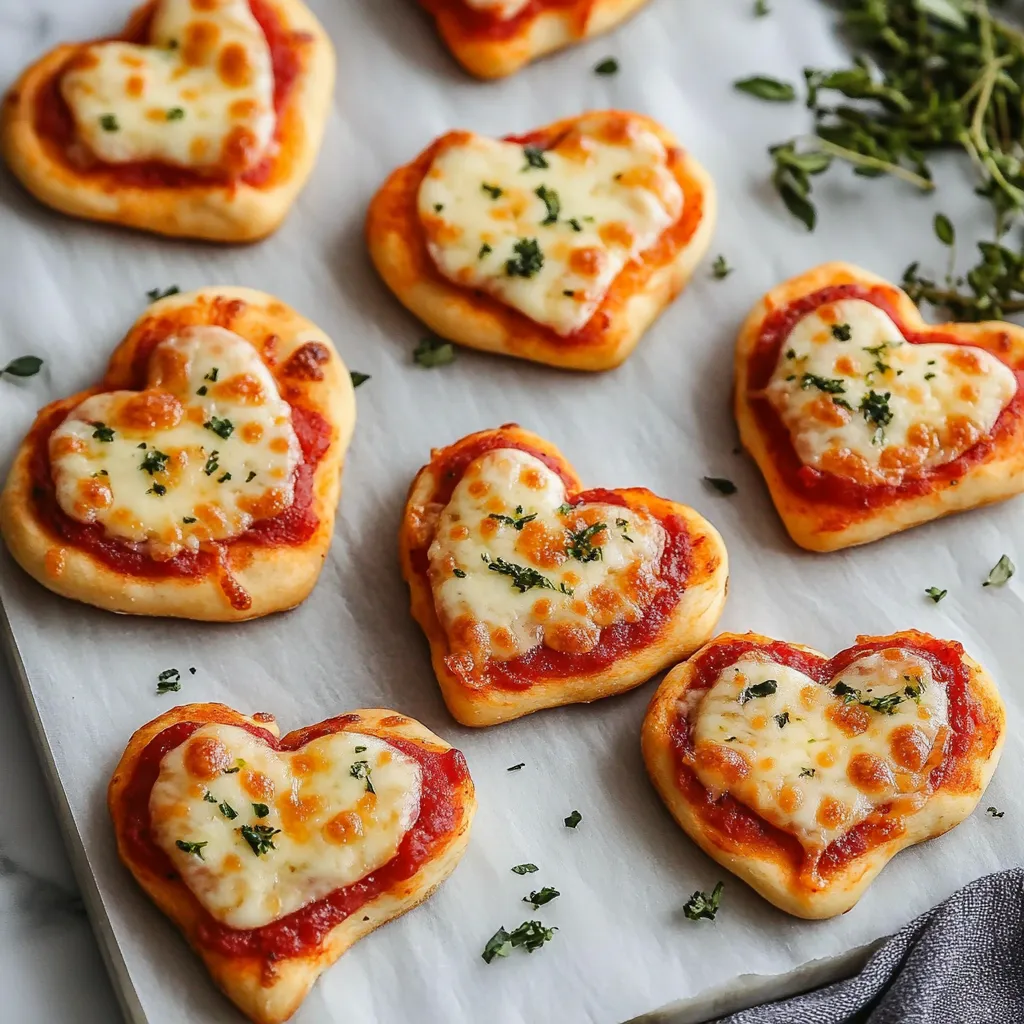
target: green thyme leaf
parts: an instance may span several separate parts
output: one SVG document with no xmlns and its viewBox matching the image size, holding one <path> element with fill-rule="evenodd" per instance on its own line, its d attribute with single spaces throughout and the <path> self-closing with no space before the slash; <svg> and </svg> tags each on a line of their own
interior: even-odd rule
<svg viewBox="0 0 1024 1024">
<path fill-rule="evenodd" d="M 564 826 L 570 828 L 575 829 L 582 820 L 582 816 L 578 810 L 573 810 L 569 816 L 564 819 Z"/>
<path fill-rule="evenodd" d="M 594 72 L 599 75 L 615 75 L 619 70 L 619 63 L 614 57 L 608 57 L 598 63 L 594 68 Z"/>
<path fill-rule="evenodd" d="M 371 375 L 356 371 L 350 371 L 350 378 L 353 388 L 357 388 L 367 381 L 371 379 Z"/>
<path fill-rule="evenodd" d="M 204 860 L 202 852 L 203 848 L 208 845 L 208 841 L 198 842 L 192 842 L 181 840 L 176 840 L 176 847 L 186 853 L 197 856 L 200 860 Z"/>
<path fill-rule="evenodd" d="M 513 527 L 517 531 L 521 531 L 527 523 L 531 522 L 537 518 L 538 513 L 526 515 L 522 515 L 523 510 L 523 506 L 516 506 L 514 517 L 502 514 L 492 513 L 488 515 L 488 518 Z"/>
<path fill-rule="evenodd" d="M 734 88 L 757 98 L 771 102 L 793 102 L 796 98 L 796 91 L 792 84 L 763 75 L 758 75 L 734 82 Z"/>
<path fill-rule="evenodd" d="M 523 593 L 535 588 L 547 589 L 560 592 L 572 596 L 573 591 L 563 583 L 556 587 L 553 582 L 533 568 L 511 563 L 500 557 L 492 560 L 488 555 L 484 554 L 482 558 L 488 565 L 489 570 L 501 575 L 508 576 L 511 580 L 513 587 Z"/>
<path fill-rule="evenodd" d="M 1006 584 L 1014 574 L 1017 569 L 1007 554 L 1003 554 L 995 565 L 990 571 L 986 579 L 982 585 L 986 587 L 991 586 L 1001 586 Z"/>
<path fill-rule="evenodd" d="M 371 778 L 372 769 L 367 760 L 360 760 L 353 763 L 350 768 L 350 777 L 365 781 L 365 791 L 371 793 L 375 793 Z"/>
<path fill-rule="evenodd" d="M 941 213 L 937 213 L 934 218 L 933 223 L 934 232 L 941 243 L 946 246 L 951 247 L 955 244 L 955 230 L 949 218 L 945 215 Z"/>
<path fill-rule="evenodd" d="M 21 378 L 31 377 L 38 373 L 43 364 L 43 360 L 37 356 L 25 355 L 12 360 L 0 370 L 0 376 L 5 375 Z"/>
<path fill-rule="evenodd" d="M 147 297 L 151 303 L 162 299 L 179 293 L 181 289 L 176 285 L 172 285 L 165 289 L 155 288 L 147 291 Z"/>
<path fill-rule="evenodd" d="M 151 476 L 165 471 L 170 456 L 154 448 L 148 449 L 140 465 L 139 469 L 146 472 Z"/>
<path fill-rule="evenodd" d="M 220 418 L 216 416 L 210 416 L 212 417 L 203 424 L 204 428 L 208 429 L 222 438 L 226 440 L 231 436 L 234 428 L 232 422 L 226 418 Z"/>
<path fill-rule="evenodd" d="M 270 812 L 269 807 L 264 803 L 256 802 L 251 804 L 254 815 L 258 818 L 264 818 L 268 816 Z"/>
</svg>

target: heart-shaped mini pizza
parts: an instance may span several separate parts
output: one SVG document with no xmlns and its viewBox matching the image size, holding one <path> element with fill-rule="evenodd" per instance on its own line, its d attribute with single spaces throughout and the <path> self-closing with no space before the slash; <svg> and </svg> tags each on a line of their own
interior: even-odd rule
<svg viewBox="0 0 1024 1024">
<path fill-rule="evenodd" d="M 27 69 L 5 97 L 0 122 L 0 145 L 11 170 L 39 200 L 67 214 L 170 235 L 233 242 L 256 240 L 278 227 L 313 168 L 333 92 L 334 54 L 329 38 L 301 0 L 151 0 L 135 10 L 118 38 L 58 46 Z"/>
<path fill-rule="evenodd" d="M 530 61 L 611 29 L 639 10 L 649 0 L 419 0 L 434 17 L 441 36 L 458 61 L 471 73 L 485 79 L 499 78 L 513 73 Z"/>
<path fill-rule="evenodd" d="M 136 731 L 111 778 L 108 796 L 120 857 L 155 904 L 180 928 L 222 990 L 256 1024 L 277 1024 L 293 1014 L 321 973 L 362 937 L 425 900 L 453 871 L 466 847 L 477 802 L 464 756 L 416 721 L 384 709 L 358 710 L 281 737 L 272 715 L 245 716 L 221 704 L 193 704 L 175 708 Z"/>
<path fill-rule="evenodd" d="M 584 490 L 573 469 L 554 445 L 514 424 L 470 435 L 448 447 L 435 450 L 412 484 L 399 536 L 403 573 L 411 589 L 411 612 L 430 642 L 433 665 L 449 710 L 460 723 L 472 726 L 494 725 L 544 708 L 599 699 L 632 689 L 702 644 L 710 637 L 725 602 L 728 574 L 726 549 L 716 529 L 691 508 L 663 499 L 642 488 Z"/>
<path fill-rule="evenodd" d="M 885 637 L 864 636 L 832 659 L 809 648 L 754 634 L 722 634 L 666 676 L 649 708 L 643 727 L 642 748 L 649 774 L 676 821 L 705 852 L 778 907 L 802 918 L 829 918 L 852 908 L 882 868 L 900 850 L 951 830 L 974 810 L 996 767 L 1005 735 L 1005 709 L 992 678 L 957 643 L 908 630 Z"/>
<path fill-rule="evenodd" d="M 874 275 L 845 263 L 824 264 L 771 290 L 756 306 L 741 330 L 736 353 L 735 412 L 743 443 L 757 461 L 788 532 L 798 545 L 819 552 L 865 543 L 936 518 L 1018 495 L 1024 488 L 1024 328 L 1002 322 L 928 325 L 906 293 Z"/>
<path fill-rule="evenodd" d="M 714 217 L 714 186 L 708 175 L 661 125 L 639 114 L 604 110 L 566 119 L 525 135 L 496 140 L 466 131 L 449 132 L 413 161 L 393 173 L 371 203 L 367 223 L 368 245 L 377 270 L 402 303 L 438 334 L 462 345 L 572 369 L 601 370 L 618 365 L 628 356 L 648 327 L 681 290 L 710 243 Z"/>
<path fill-rule="evenodd" d="M 354 426 L 355 402 L 350 376 L 327 335 L 271 295 L 245 288 L 210 288 L 163 298 L 148 307 L 115 351 L 99 386 L 44 407 L 18 452 L 0 501 L 0 532 L 15 559 L 43 585 L 64 596 L 118 612 L 212 620 L 248 619 L 295 606 L 313 589 L 331 541 L 344 455 Z"/>
</svg>

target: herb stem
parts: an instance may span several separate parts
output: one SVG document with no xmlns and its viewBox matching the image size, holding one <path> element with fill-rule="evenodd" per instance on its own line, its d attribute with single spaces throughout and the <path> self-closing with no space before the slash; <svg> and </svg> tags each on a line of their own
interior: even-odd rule
<svg viewBox="0 0 1024 1024">
<path fill-rule="evenodd" d="M 825 153 L 853 164 L 867 168 L 887 173 L 916 186 L 923 191 L 931 191 L 935 189 L 934 182 L 897 164 L 851 150 L 817 136 L 811 136 L 810 140 L 816 148 Z"/>
</svg>

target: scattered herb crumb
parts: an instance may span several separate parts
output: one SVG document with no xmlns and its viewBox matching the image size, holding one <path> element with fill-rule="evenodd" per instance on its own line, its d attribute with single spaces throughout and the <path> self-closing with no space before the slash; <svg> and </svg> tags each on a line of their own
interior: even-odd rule
<svg viewBox="0 0 1024 1024">
<path fill-rule="evenodd" d="M 424 337 L 412 353 L 415 363 L 424 368 L 433 368 L 447 365 L 453 362 L 456 356 L 454 345 L 450 342 L 434 337 Z"/>
<path fill-rule="evenodd" d="M 564 819 L 564 825 L 569 828 L 575 829 L 582 820 L 582 816 L 578 810 L 573 810 L 569 816 Z"/>
<path fill-rule="evenodd" d="M 946 596 L 949 590 L 933 587 L 926 588 L 925 593 L 933 602 L 937 604 Z"/>
<path fill-rule="evenodd" d="M 986 579 L 982 585 L 986 587 L 991 586 L 1000 586 L 1005 585 L 1014 574 L 1016 570 L 1014 563 L 1010 559 L 1008 555 L 1003 554 L 995 565 L 990 571 Z"/>
<path fill-rule="evenodd" d="M 512 867 L 511 871 L 516 874 L 521 875 L 537 872 L 539 870 L 536 864 L 529 863 L 524 863 Z"/>
<path fill-rule="evenodd" d="M 711 894 L 701 891 L 695 891 L 683 908 L 685 916 L 691 921 L 704 920 L 714 920 L 719 909 L 721 894 L 724 888 L 724 882 L 719 881 L 715 886 Z"/>
<path fill-rule="evenodd" d="M 619 62 L 613 57 L 608 57 L 598 63 L 594 68 L 594 72 L 599 75 L 615 75 L 619 70 Z"/>
<path fill-rule="evenodd" d="M 726 478 L 706 477 L 702 478 L 704 483 L 711 489 L 725 496 L 729 496 L 735 494 L 738 489 L 734 482 Z"/>
<path fill-rule="evenodd" d="M 31 377 L 38 373 L 43 364 L 43 360 L 37 356 L 25 355 L 12 360 L 0 370 L 0 376 L 7 375 L 22 378 Z"/>
<path fill-rule="evenodd" d="M 727 262 L 725 256 L 720 254 L 712 263 L 712 275 L 715 279 L 719 280 L 723 279 L 731 273 L 733 269 Z"/>
<path fill-rule="evenodd" d="M 175 668 L 171 668 L 161 672 L 158 676 L 157 685 L 157 694 L 180 691 L 181 687 L 180 679 L 181 677 L 179 670 Z"/>
</svg>

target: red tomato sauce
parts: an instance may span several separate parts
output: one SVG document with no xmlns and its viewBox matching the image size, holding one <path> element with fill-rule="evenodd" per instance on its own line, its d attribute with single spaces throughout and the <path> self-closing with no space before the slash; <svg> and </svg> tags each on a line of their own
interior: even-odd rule
<svg viewBox="0 0 1024 1024">
<path fill-rule="evenodd" d="M 303 455 L 295 473 L 293 503 L 277 516 L 255 522 L 247 532 L 232 540 L 203 545 L 198 552 L 183 551 L 165 561 L 153 560 L 148 554 L 108 535 L 100 523 L 84 524 L 67 515 L 57 501 L 49 453 L 49 437 L 70 411 L 67 406 L 57 408 L 37 423 L 30 438 L 33 454 L 31 464 L 33 502 L 38 520 L 56 539 L 83 549 L 110 568 L 128 575 L 146 578 L 198 578 L 219 570 L 233 546 L 295 546 L 303 544 L 313 536 L 319 524 L 313 501 L 313 485 L 317 465 L 330 446 L 332 431 L 329 423 L 316 411 L 296 405 L 291 407 L 293 426 Z M 228 571 L 221 576 L 225 590 L 235 607 L 246 609 L 248 597 L 241 591 L 231 595 L 236 587 Z"/>
<path fill-rule="evenodd" d="M 522 656 L 506 661 L 491 660 L 488 669 L 490 683 L 502 689 L 523 690 L 544 678 L 561 678 L 600 671 L 622 657 L 651 643 L 680 599 L 692 569 L 690 537 L 685 520 L 674 514 L 659 519 L 667 535 L 658 573 L 663 586 L 640 620 L 634 623 L 621 622 L 602 628 L 600 642 L 591 652 L 580 654 L 557 651 L 542 644 Z M 630 507 L 620 494 L 604 489 L 594 489 L 573 493 L 574 483 L 558 460 L 514 439 L 491 435 L 470 445 L 460 446 L 436 469 L 441 483 L 432 500 L 445 504 L 451 499 L 452 492 L 471 462 L 488 451 L 503 448 L 515 448 L 536 456 L 566 482 L 568 503 L 602 503 Z M 411 552 L 413 565 L 429 586 L 427 546 Z"/>
<path fill-rule="evenodd" d="M 546 11 L 551 9 L 582 8 L 579 14 L 581 30 L 594 0 L 531 0 L 524 8 L 511 18 L 501 18 L 498 13 L 472 8 L 462 0 L 420 0 L 424 7 L 433 15 L 448 14 L 458 19 L 459 26 L 466 34 L 497 41 L 514 36 L 525 29 L 531 21 Z"/>
<path fill-rule="evenodd" d="M 269 0 L 250 0 L 250 8 L 266 37 L 270 49 L 274 80 L 274 105 L 277 116 L 274 139 L 280 143 L 281 117 L 303 65 L 302 47 L 310 38 L 307 33 L 293 32 L 286 28 Z M 156 161 L 110 164 L 97 161 L 86 168 L 72 163 L 77 174 L 112 176 L 122 185 L 145 188 L 179 187 L 231 183 L 231 179 L 206 175 Z M 72 113 L 60 90 L 60 80 L 64 69 L 59 69 L 39 90 L 35 115 L 35 128 L 39 136 L 52 142 L 66 158 L 70 147 L 76 140 L 76 130 Z M 275 157 L 270 154 L 238 179 L 247 185 L 260 186 L 269 180 L 274 169 Z M 133 24 L 131 31 L 120 37 L 124 41 L 145 45 L 149 40 L 153 11 L 151 10 Z"/>
<path fill-rule="evenodd" d="M 788 430 L 766 397 L 754 394 L 767 386 L 778 362 L 782 347 L 799 320 L 821 306 L 844 299 L 863 299 L 880 308 L 891 318 L 907 341 L 913 344 L 938 343 L 966 345 L 970 343 L 936 330 L 919 332 L 912 331 L 902 322 L 891 297 L 891 289 L 847 283 L 822 289 L 768 315 L 749 359 L 748 389 L 753 410 L 760 427 L 767 439 L 770 452 L 788 486 L 808 500 L 862 510 L 883 507 L 904 498 L 924 495 L 960 479 L 976 464 L 987 458 L 1000 443 L 1020 432 L 1024 409 L 1024 371 L 1014 366 L 1018 389 L 998 418 L 990 435 L 954 460 L 905 478 L 900 484 L 866 485 L 805 465 L 796 453 Z"/>
<path fill-rule="evenodd" d="M 774 662 L 795 669 L 820 684 L 827 685 L 857 658 L 894 646 L 911 652 L 929 664 L 935 682 L 945 686 L 951 735 L 942 762 L 933 770 L 929 781 L 933 791 L 954 775 L 973 746 L 977 731 L 982 728 L 983 710 L 969 690 L 970 673 L 963 661 L 964 651 L 960 643 L 921 636 L 912 639 L 878 640 L 853 646 L 829 659 L 800 650 L 778 640 L 765 644 L 736 638 L 713 646 L 692 661 L 695 671 L 688 689 L 705 690 L 712 686 L 723 671 L 753 651 L 767 656 Z M 727 840 L 767 858 L 783 861 L 798 869 L 807 855 L 795 836 L 766 821 L 754 810 L 727 794 L 715 799 L 701 783 L 692 766 L 693 743 L 691 722 L 680 713 L 670 723 L 669 735 L 674 754 L 679 788 L 699 815 Z M 886 817 L 889 806 L 884 805 L 833 842 L 818 856 L 817 873 L 825 879 L 846 867 L 854 859 L 900 834 L 904 827 L 900 819 Z"/>
<path fill-rule="evenodd" d="M 227 956 L 277 960 L 311 953 L 324 941 L 331 929 L 375 898 L 413 876 L 461 822 L 462 810 L 455 802 L 456 790 L 469 778 L 468 767 L 461 751 L 432 752 L 405 739 L 386 740 L 421 766 L 422 784 L 419 816 L 402 841 L 394 858 L 373 873 L 259 929 L 238 930 L 219 923 L 196 901 L 199 916 L 198 939 L 207 948 Z M 179 877 L 171 859 L 152 839 L 149 800 L 163 757 L 206 723 L 182 722 L 165 729 L 144 748 L 121 798 L 127 814 L 122 837 L 131 860 L 164 877 Z M 277 750 L 294 750 L 319 737 L 335 733 L 358 720 L 356 716 L 343 715 L 292 733 L 280 742 L 270 731 L 226 717 L 225 722 L 245 729 Z"/>
</svg>

